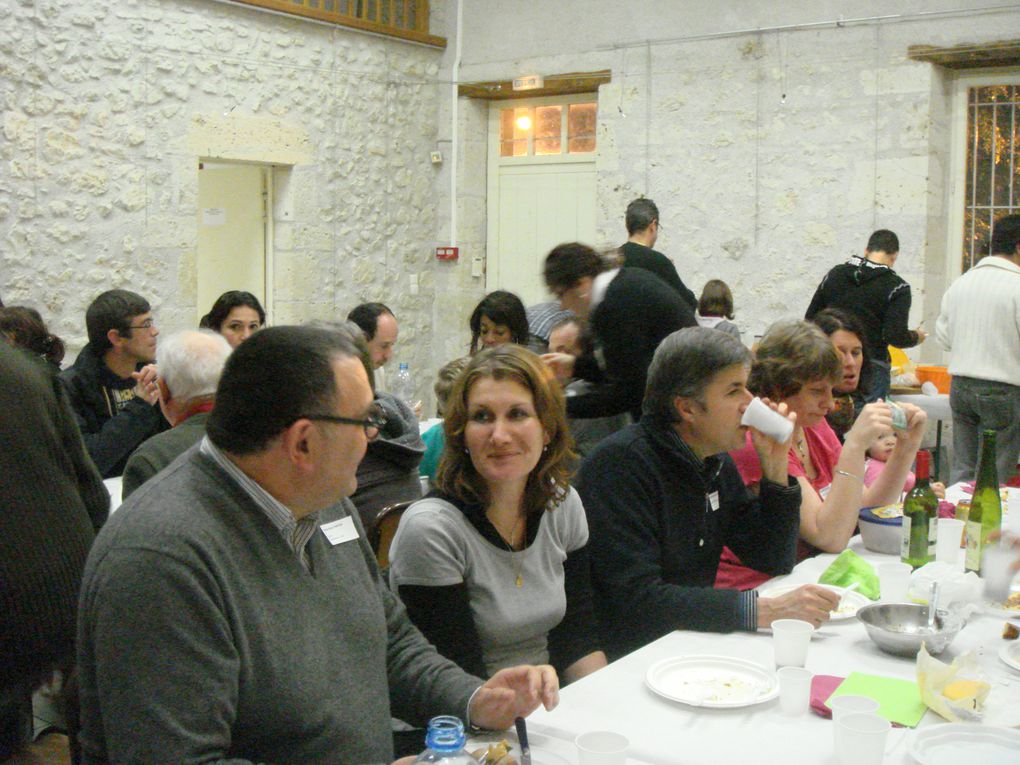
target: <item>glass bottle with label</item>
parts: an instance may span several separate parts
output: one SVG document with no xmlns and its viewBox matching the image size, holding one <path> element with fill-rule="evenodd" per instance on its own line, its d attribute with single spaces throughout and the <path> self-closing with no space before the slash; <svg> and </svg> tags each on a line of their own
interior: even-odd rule
<svg viewBox="0 0 1020 765">
<path fill-rule="evenodd" d="M 996 435 L 994 430 L 984 430 L 982 436 L 982 440 L 974 492 L 966 525 L 966 546 L 965 569 L 980 574 L 982 556 L 988 543 L 988 537 L 991 532 L 1000 529 L 1002 513 L 1000 492 L 996 469 Z"/>
<path fill-rule="evenodd" d="M 916 483 L 904 499 L 903 510 L 901 552 L 901 561 L 909 564 L 916 569 L 934 560 L 937 534 L 937 518 L 938 500 L 930 484 L 930 453 L 924 449 L 917 453 L 916 462 Z"/>
</svg>

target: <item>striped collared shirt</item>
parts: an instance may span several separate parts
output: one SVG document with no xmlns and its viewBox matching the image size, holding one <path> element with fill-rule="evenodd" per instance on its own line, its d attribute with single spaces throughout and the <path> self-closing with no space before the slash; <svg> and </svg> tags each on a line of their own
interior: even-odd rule
<svg viewBox="0 0 1020 765">
<path fill-rule="evenodd" d="M 319 526 L 317 513 L 313 513 L 297 520 L 291 511 L 246 474 L 205 436 L 200 444 L 200 451 L 211 459 L 233 480 L 245 491 L 263 512 L 298 557 L 305 570 L 311 571 L 310 559 L 306 547 L 308 542 Z"/>
</svg>

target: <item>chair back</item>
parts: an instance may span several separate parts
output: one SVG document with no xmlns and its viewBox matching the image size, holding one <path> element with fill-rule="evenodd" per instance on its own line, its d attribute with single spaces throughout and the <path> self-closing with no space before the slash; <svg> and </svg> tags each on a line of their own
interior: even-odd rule
<svg viewBox="0 0 1020 765">
<path fill-rule="evenodd" d="M 389 505 L 381 509 L 376 516 L 368 534 L 370 543 L 375 553 L 380 570 L 389 566 L 389 549 L 403 513 L 416 500 L 408 500 Z"/>
</svg>

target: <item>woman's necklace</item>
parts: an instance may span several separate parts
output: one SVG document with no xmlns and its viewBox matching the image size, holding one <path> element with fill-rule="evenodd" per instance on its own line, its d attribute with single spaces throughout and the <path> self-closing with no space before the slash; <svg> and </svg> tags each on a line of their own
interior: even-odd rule
<svg viewBox="0 0 1020 765">
<path fill-rule="evenodd" d="M 515 585 L 520 589 L 523 585 L 523 581 L 520 556 L 516 555 L 518 551 L 515 546 L 515 537 L 517 526 L 523 516 L 518 516 L 510 529 L 509 538 L 509 542 L 499 529 L 493 524 L 501 541 L 507 546 L 508 550 L 511 554 L 511 560 L 515 574 Z"/>
<path fill-rule="evenodd" d="M 805 438 L 801 433 L 796 441 L 795 447 L 802 464 L 806 465 L 808 464 L 809 454 Z"/>
</svg>

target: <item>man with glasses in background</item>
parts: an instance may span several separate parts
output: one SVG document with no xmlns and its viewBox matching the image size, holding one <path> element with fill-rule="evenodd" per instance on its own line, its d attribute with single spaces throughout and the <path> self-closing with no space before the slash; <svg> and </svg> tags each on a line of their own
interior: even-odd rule
<svg viewBox="0 0 1020 765">
<path fill-rule="evenodd" d="M 356 467 L 385 421 L 377 407 L 353 332 L 312 327 L 275 327 L 258 332 L 235 350 L 225 365 L 203 441 L 133 494 L 99 534 L 86 565 L 79 611 L 78 642 L 82 721 L 80 738 L 86 763 L 272 762 L 281 765 L 385 763 L 392 759 L 391 716 L 421 725 L 434 714 L 454 714 L 479 726 L 502 729 L 543 703 L 550 708 L 557 702 L 558 684 L 551 666 L 504 669 L 484 684 L 439 655 L 410 622 L 399 600 L 386 588 L 348 496 L 357 488 Z"/>
<path fill-rule="evenodd" d="M 86 311 L 86 325 L 89 342 L 82 350 L 72 366 L 60 374 L 89 453 L 104 479 L 121 475 L 128 457 L 147 438 L 169 427 L 158 406 L 155 359 L 158 330 L 155 325 L 148 300 L 133 292 L 117 289 L 103 293 L 94 299 Z"/>
</svg>

